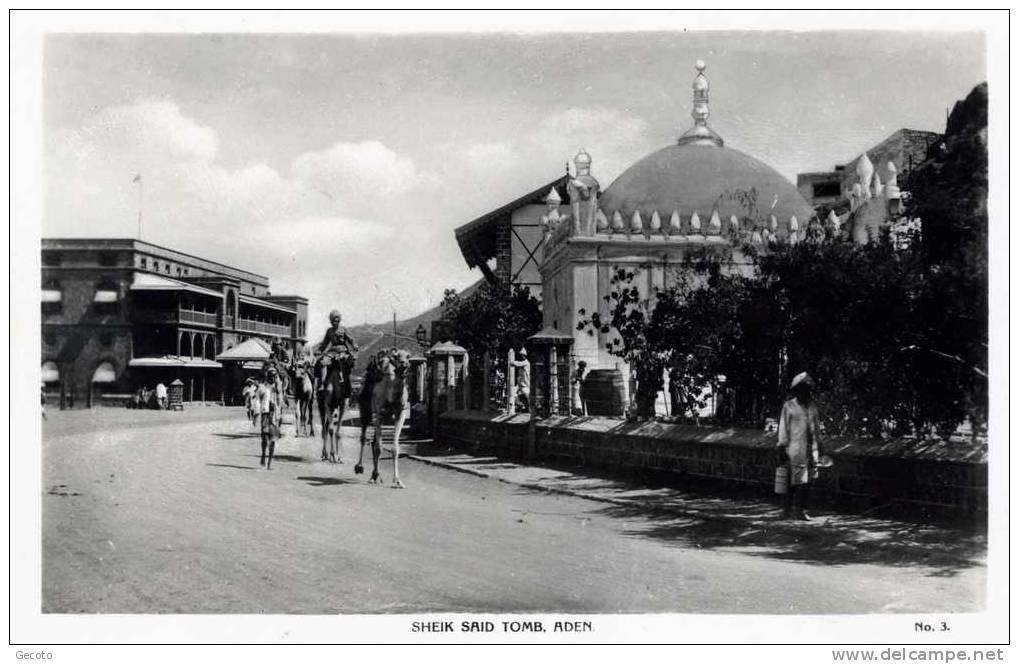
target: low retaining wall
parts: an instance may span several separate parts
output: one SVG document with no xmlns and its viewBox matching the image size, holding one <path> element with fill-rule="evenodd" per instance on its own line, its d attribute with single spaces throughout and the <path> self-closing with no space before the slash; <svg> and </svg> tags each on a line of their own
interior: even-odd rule
<svg viewBox="0 0 1019 664">
<path fill-rule="evenodd" d="M 535 453 L 538 460 L 581 464 L 610 470 L 653 475 L 674 484 L 772 496 L 776 434 L 737 428 L 705 427 L 655 422 L 638 423 L 595 417 L 560 417 L 537 421 L 535 428 Z M 816 501 L 855 511 L 880 507 L 924 515 L 984 517 L 987 510 L 987 453 L 985 444 L 937 441 L 846 439 L 830 439 L 823 446 L 823 451 L 834 459 L 834 467 L 822 470 L 820 479 L 813 486 Z M 528 414 L 510 415 L 472 411 L 452 411 L 440 416 L 437 442 L 465 452 L 486 453 L 513 459 L 525 459 L 528 445 Z"/>
</svg>

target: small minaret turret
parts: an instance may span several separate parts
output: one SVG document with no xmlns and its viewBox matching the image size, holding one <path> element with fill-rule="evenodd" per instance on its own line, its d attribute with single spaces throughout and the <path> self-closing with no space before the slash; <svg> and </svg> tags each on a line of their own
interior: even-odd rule
<svg viewBox="0 0 1019 664">
<path fill-rule="evenodd" d="M 569 180 L 567 188 L 573 215 L 573 235 L 593 236 L 595 232 L 597 223 L 596 218 L 600 188 L 598 181 L 590 173 L 592 158 L 582 147 L 574 158 L 574 165 L 576 169 L 576 175 Z"/>
</svg>

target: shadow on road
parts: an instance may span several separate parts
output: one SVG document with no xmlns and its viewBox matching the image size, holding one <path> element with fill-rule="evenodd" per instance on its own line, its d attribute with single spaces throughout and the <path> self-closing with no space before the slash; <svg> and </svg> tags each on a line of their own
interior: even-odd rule
<svg viewBox="0 0 1019 664">
<path fill-rule="evenodd" d="M 214 435 L 218 437 L 232 440 L 241 439 L 259 438 L 261 434 L 257 431 L 253 431 L 249 433 L 240 434 L 230 433 L 214 433 Z"/>
<path fill-rule="evenodd" d="M 280 461 L 300 463 L 311 461 L 300 456 L 283 454 L 273 454 L 273 461 Z M 261 458 L 260 454 L 254 454 L 252 455 L 245 455 L 251 458 Z"/>
<path fill-rule="evenodd" d="M 227 468 L 246 470 L 256 470 L 256 467 L 250 466 L 243 466 L 230 464 L 212 463 L 208 463 L 205 465 L 209 466 Z"/>
<path fill-rule="evenodd" d="M 951 577 L 966 569 L 983 565 L 982 557 L 986 550 L 986 541 L 978 529 L 953 531 L 953 537 L 946 537 L 945 530 L 920 524 L 876 520 L 859 520 L 850 528 L 826 523 L 824 517 L 790 528 L 773 516 L 742 523 L 729 520 L 708 520 L 649 512 L 645 507 L 612 505 L 598 512 L 604 515 L 625 520 L 639 519 L 644 525 L 626 530 L 627 536 L 653 538 L 687 548 L 709 549 L 738 547 L 742 553 L 782 560 L 827 565 L 869 564 L 934 568 L 928 576 Z"/>
<path fill-rule="evenodd" d="M 331 477 L 309 476 L 297 476 L 297 480 L 303 481 L 312 486 L 333 486 L 351 484 L 358 484 L 358 482 L 341 478 Z"/>
</svg>

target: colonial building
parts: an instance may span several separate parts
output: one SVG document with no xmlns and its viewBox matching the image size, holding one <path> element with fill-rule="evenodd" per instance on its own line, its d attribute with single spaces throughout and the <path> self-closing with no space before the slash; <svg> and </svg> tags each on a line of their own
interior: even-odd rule
<svg viewBox="0 0 1019 664">
<path fill-rule="evenodd" d="M 306 341 L 307 299 L 297 295 L 271 295 L 268 277 L 192 255 L 133 239 L 43 239 L 42 244 L 42 379 L 51 397 L 67 407 L 93 405 L 104 395 L 127 394 L 142 386 L 180 379 L 184 384 L 185 400 L 223 400 L 228 387 L 218 355 L 251 338 L 280 343 L 292 353 L 301 352 Z"/>
</svg>

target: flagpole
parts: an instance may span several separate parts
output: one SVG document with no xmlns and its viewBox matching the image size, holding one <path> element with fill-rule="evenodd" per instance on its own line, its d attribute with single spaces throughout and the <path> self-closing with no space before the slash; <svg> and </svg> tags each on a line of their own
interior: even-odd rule
<svg viewBox="0 0 1019 664">
<path fill-rule="evenodd" d="M 138 185 L 138 239 L 142 240 L 142 220 L 143 198 L 143 183 L 140 173 L 134 180 Z"/>
</svg>

